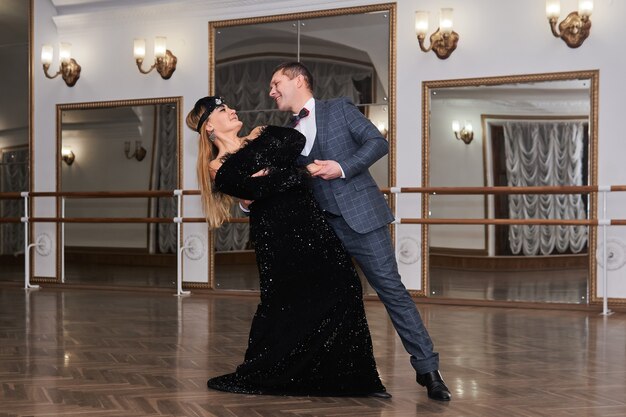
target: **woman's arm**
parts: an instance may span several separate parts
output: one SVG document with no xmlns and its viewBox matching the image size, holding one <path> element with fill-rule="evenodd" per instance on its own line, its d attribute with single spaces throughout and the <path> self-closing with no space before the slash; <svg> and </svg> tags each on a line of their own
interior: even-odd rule
<svg viewBox="0 0 626 417">
<path fill-rule="evenodd" d="M 268 174 L 256 176 L 241 176 L 229 175 L 224 170 L 220 170 L 216 179 L 216 189 L 221 192 L 246 200 L 257 200 L 270 197 L 304 183 L 308 177 L 307 170 L 294 166 L 281 168 L 275 167 L 271 167 L 264 169 Z"/>
</svg>

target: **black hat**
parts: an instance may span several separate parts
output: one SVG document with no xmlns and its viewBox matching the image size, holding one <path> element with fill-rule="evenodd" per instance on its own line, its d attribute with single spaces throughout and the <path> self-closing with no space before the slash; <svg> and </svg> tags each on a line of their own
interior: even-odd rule
<svg viewBox="0 0 626 417">
<path fill-rule="evenodd" d="M 198 100 L 195 105 L 193 109 L 198 109 L 204 106 L 205 110 L 199 120 L 196 130 L 199 134 L 203 124 L 210 115 L 216 108 L 225 104 L 224 98 L 217 96 L 208 96 Z"/>
</svg>

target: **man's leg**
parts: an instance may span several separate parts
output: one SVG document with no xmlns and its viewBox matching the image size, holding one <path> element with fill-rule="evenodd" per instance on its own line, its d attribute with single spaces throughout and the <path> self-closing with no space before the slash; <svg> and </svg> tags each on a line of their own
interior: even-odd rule
<svg viewBox="0 0 626 417">
<path fill-rule="evenodd" d="M 411 356 L 411 363 L 418 374 L 424 374 L 438 370 L 438 354 L 433 351 L 433 343 L 424 324 L 413 300 L 402 282 L 399 274 L 389 231 L 385 226 L 366 234 L 358 234 L 349 227 L 342 217 L 329 220 L 349 253 L 354 257 L 364 273 L 368 281 L 385 306 L 395 328 L 398 333 L 405 348 Z"/>
</svg>

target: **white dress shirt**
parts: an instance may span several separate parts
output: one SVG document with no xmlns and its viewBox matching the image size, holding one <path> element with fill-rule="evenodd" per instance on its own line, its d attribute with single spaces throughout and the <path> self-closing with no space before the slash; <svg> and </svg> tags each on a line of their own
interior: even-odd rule
<svg viewBox="0 0 626 417">
<path fill-rule="evenodd" d="M 294 127 L 306 137 L 306 143 L 301 153 L 304 157 L 309 155 L 314 144 L 317 132 L 315 113 L 315 99 L 312 97 L 306 102 L 304 106 L 309 112 L 307 116 L 299 120 L 298 124 Z M 341 178 L 345 178 L 345 174 L 342 167 L 339 165 L 341 172 Z"/>
<path fill-rule="evenodd" d="M 315 102 L 314 98 L 310 98 L 305 104 L 304 107 L 309 111 L 309 115 L 299 120 L 298 124 L 295 127 L 295 129 L 302 133 L 306 139 L 306 143 L 301 153 L 304 156 L 308 156 L 312 148 L 315 141 L 317 130 L 315 116 Z"/>
</svg>

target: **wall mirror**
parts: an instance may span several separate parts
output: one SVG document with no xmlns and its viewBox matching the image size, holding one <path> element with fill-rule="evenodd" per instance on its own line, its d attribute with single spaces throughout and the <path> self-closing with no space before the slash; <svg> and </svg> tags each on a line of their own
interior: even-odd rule
<svg viewBox="0 0 626 417">
<path fill-rule="evenodd" d="M 180 188 L 181 178 L 180 144 L 182 98 L 163 98 L 68 104 L 57 104 L 57 191 L 69 192 L 174 190 Z M 68 223 L 58 226 L 60 270 L 57 275 L 67 283 L 142 286 L 172 286 L 176 279 L 176 227 L 174 223 Z M 176 217 L 176 202 L 173 197 L 155 198 L 72 198 L 58 199 L 58 214 L 64 213 L 66 218 L 81 217 L 93 218 L 102 217 L 131 218 L 164 217 L 171 218 Z"/>
<path fill-rule="evenodd" d="M 16 0 L 3 0 L 0 4 L 0 60 L 3 64 L 0 68 L 0 130 L 0 193 L 29 191 L 30 187 L 29 104 L 30 88 L 29 84 L 31 16 L 32 1 Z M 0 281 L 18 281 L 24 279 L 24 226 L 20 223 L 6 223 L 2 222 L 0 228 Z M 0 218 L 19 218 L 24 216 L 24 202 L 20 199 L 0 199 Z"/>
<path fill-rule="evenodd" d="M 597 185 L 597 135 L 598 71 L 575 72 L 423 82 L 423 168 L 423 185 L 436 187 L 477 186 Z M 479 300 L 586 304 L 595 285 L 595 258 L 591 249 L 595 247 L 596 228 L 583 226 L 538 226 L 433 225 L 423 227 L 423 284 L 429 297 Z M 435 218 L 596 218 L 596 194 L 576 195 L 427 195 L 422 200 L 423 217 Z"/>
<path fill-rule="evenodd" d="M 389 187 L 395 184 L 394 158 L 395 152 L 394 134 L 395 106 L 395 3 L 305 13 L 209 23 L 210 42 L 210 75 L 211 93 L 223 96 L 231 106 L 237 109 L 240 118 L 244 123 L 244 134 L 255 126 L 271 124 L 285 125 L 290 115 L 277 111 L 269 95 L 269 83 L 274 68 L 283 61 L 301 61 L 311 70 L 316 84 L 314 94 L 316 98 L 323 99 L 344 96 L 350 97 L 366 116 L 374 123 L 390 142 L 390 154 L 376 163 L 370 170 L 380 187 Z M 248 224 L 231 222 L 213 233 L 210 269 L 210 287 L 218 289 L 258 290 L 258 278 L 253 250 L 248 242 Z M 241 215 L 234 206 L 233 213 L 236 217 Z"/>
</svg>

